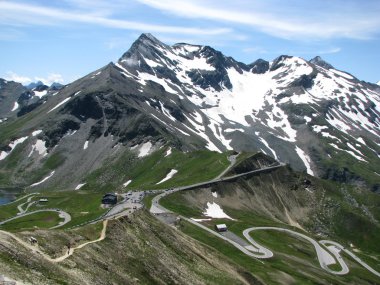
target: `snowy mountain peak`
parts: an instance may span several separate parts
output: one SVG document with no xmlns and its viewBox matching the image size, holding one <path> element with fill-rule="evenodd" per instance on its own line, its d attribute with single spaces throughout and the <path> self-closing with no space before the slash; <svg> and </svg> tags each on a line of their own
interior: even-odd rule
<svg viewBox="0 0 380 285">
<path fill-rule="evenodd" d="M 143 59 L 153 60 L 159 56 L 157 50 L 167 50 L 171 48 L 160 41 L 150 34 L 144 34 L 139 35 L 141 36 L 134 42 L 129 50 L 125 53 L 122 56 L 119 60 L 119 62 L 124 62 L 123 65 L 132 67 L 134 68 L 143 66 L 144 69 L 150 69 L 146 64 L 148 63 Z"/>
<path fill-rule="evenodd" d="M 199 50 L 204 46 L 198 45 L 196 45 L 184 43 L 177 43 L 173 45 L 174 50 L 175 49 L 182 49 L 182 51 L 184 55 L 187 54 L 199 52 Z"/>
<path fill-rule="evenodd" d="M 334 67 L 330 64 L 324 60 L 319 56 L 318 56 L 314 57 L 314 58 L 310 60 L 310 64 L 311 63 L 326 69 L 334 69 Z"/>
<path fill-rule="evenodd" d="M 49 105 L 50 110 L 56 110 L 68 102 L 62 112 L 76 115 L 75 120 L 85 121 L 89 117 L 97 121 L 86 140 L 93 140 L 105 133 L 113 135 L 116 140 L 130 146 L 160 139 L 164 141 L 173 136 L 182 150 L 205 148 L 215 151 L 235 150 L 240 151 L 261 151 L 283 162 L 288 162 L 297 170 L 306 170 L 309 174 L 334 177 L 341 174 L 330 172 L 335 168 L 330 165 L 327 173 L 322 163 L 336 163 L 341 155 L 353 165 L 357 162 L 375 165 L 378 158 L 377 147 L 380 143 L 380 124 L 379 87 L 359 81 L 349 74 L 335 69 L 318 57 L 308 61 L 300 57 L 283 55 L 270 62 L 259 59 L 248 65 L 237 61 L 208 46 L 181 43 L 170 46 L 165 44 L 148 34 L 142 34 L 125 54 L 116 63 L 95 71 L 76 83 L 64 88 L 60 93 L 66 94 L 60 103 Z M 97 91 L 98 100 L 91 99 L 93 90 Z M 103 118 L 101 105 L 105 108 L 106 122 Z M 94 114 L 87 114 L 88 109 L 97 110 Z M 374 143 L 366 146 L 366 141 Z M 51 141 L 60 140 L 53 137 Z M 65 134 L 66 130 L 58 132 Z"/>
<path fill-rule="evenodd" d="M 253 62 L 254 63 L 249 64 L 249 66 L 251 70 L 251 72 L 258 74 L 262 74 L 268 71 L 269 69 L 269 65 L 270 65 L 268 61 L 261 59 L 259 59 Z"/>
<path fill-rule="evenodd" d="M 378 85 L 380 86 L 380 81 L 378 81 L 377 84 Z"/>
<path fill-rule="evenodd" d="M 144 47 L 151 46 L 168 46 L 162 42 L 149 33 L 144 33 L 140 35 L 140 36 L 134 43 L 132 46 L 132 47 L 137 46 L 146 46 Z"/>
</svg>

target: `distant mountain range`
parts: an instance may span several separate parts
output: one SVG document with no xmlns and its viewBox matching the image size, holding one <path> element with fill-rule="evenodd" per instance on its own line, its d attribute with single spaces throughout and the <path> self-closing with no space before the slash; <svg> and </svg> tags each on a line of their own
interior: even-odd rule
<svg viewBox="0 0 380 285">
<path fill-rule="evenodd" d="M 22 84 L 11 81 L 0 79 L 0 119 L 8 119 L 17 116 L 21 116 L 31 111 L 46 101 L 48 96 L 53 94 L 57 91 L 64 86 L 58 83 L 53 83 L 50 87 L 44 84 L 40 81 L 32 83 L 27 86 L 23 86 Z"/>
<path fill-rule="evenodd" d="M 118 148 L 119 153 L 148 142 L 157 147 L 168 144 L 183 151 L 202 149 L 221 152 L 229 150 L 242 151 L 260 151 L 290 165 L 295 169 L 323 178 L 369 186 L 374 191 L 380 191 L 380 86 L 359 80 L 348 73 L 336 69 L 318 56 L 309 61 L 298 57 L 282 55 L 270 62 L 260 59 L 248 64 L 239 62 L 210 47 L 181 43 L 170 46 L 161 42 L 150 34 L 142 34 L 116 63 L 111 63 L 60 89 L 37 84 L 30 90 L 14 82 L 0 81 L 0 128 L 14 128 L 0 136 L 3 155 L 10 153 L 12 142 L 23 137 L 28 137 L 23 144 L 25 154 L 29 153 L 38 140 L 43 141 L 49 157 L 59 153 L 65 160 L 55 171 L 55 183 L 73 183 L 80 180 L 84 173 L 94 170 Z M 34 159 L 36 168 L 41 156 L 26 157 L 18 163 L 27 164 L 27 159 Z M 80 172 L 72 173 L 72 166 L 82 164 Z M 13 177 L 20 185 L 28 180 Z M 84 151 L 85 143 L 91 151 Z M 67 182 L 68 174 L 73 179 Z M 30 134 L 42 130 L 35 136 Z"/>
</svg>

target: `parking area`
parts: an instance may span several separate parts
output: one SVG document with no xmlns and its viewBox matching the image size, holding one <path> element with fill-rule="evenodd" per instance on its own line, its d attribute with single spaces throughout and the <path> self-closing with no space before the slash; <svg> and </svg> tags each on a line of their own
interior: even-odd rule
<svg viewBox="0 0 380 285">
<path fill-rule="evenodd" d="M 111 218 L 118 215 L 123 212 L 128 211 L 126 212 L 131 213 L 143 207 L 143 205 L 142 201 L 145 195 L 145 191 L 138 191 L 134 192 L 130 191 L 129 192 L 121 194 L 120 196 L 122 197 L 122 201 L 117 204 L 108 212 L 104 218 Z"/>
</svg>

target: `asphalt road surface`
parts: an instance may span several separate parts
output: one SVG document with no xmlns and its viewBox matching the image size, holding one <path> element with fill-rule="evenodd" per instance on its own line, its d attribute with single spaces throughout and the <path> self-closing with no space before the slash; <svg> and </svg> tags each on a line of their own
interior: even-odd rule
<svg viewBox="0 0 380 285">
<path fill-rule="evenodd" d="M 201 228 L 209 233 L 222 239 L 231 244 L 247 255 L 257 259 L 273 258 L 273 252 L 254 241 L 249 234 L 250 232 L 260 230 L 274 230 L 284 232 L 306 240 L 314 246 L 321 268 L 332 274 L 339 275 L 343 275 L 348 273 L 349 269 L 347 265 L 340 254 L 341 250 L 349 255 L 361 265 L 374 274 L 380 277 L 380 273 L 373 269 L 354 254 L 346 249 L 341 245 L 332 241 L 322 241 L 318 242 L 308 236 L 285 228 L 269 227 L 255 227 L 249 228 L 243 231 L 243 234 L 247 241 L 247 243 L 241 239 L 227 234 L 221 234 L 191 219 L 181 216 L 179 217 L 185 220 L 192 224 Z M 226 170 L 216 178 L 212 180 L 191 185 L 161 190 L 163 192 L 152 199 L 152 204 L 150 211 L 153 215 L 158 215 L 172 212 L 159 204 L 161 198 L 176 192 L 192 189 L 224 181 L 230 181 L 240 177 L 270 171 L 278 168 L 284 166 L 283 162 L 279 164 L 227 177 L 222 178 L 223 175 L 228 172 Z M 329 268 L 328 266 L 338 262 L 340 264 L 341 270 L 336 271 Z M 231 164 L 235 162 L 236 157 L 232 159 Z"/>
<path fill-rule="evenodd" d="M 59 217 L 65 220 L 59 222 L 59 224 L 51 228 L 52 229 L 58 228 L 61 227 L 71 221 L 71 217 L 70 214 L 59 209 L 40 209 L 42 210 L 38 210 L 30 212 L 25 212 L 20 214 L 16 216 L 0 222 L 0 225 L 2 225 L 14 220 L 30 215 L 37 213 L 44 212 L 53 212 L 58 213 Z"/>
<path fill-rule="evenodd" d="M 134 192 L 130 191 L 130 192 L 120 195 L 124 198 L 123 199 L 120 203 L 116 204 L 103 218 L 104 219 L 109 219 L 120 216 L 120 215 L 125 214 L 131 213 L 143 207 L 142 200 L 145 196 L 145 192 L 143 191 L 138 191 Z"/>
</svg>

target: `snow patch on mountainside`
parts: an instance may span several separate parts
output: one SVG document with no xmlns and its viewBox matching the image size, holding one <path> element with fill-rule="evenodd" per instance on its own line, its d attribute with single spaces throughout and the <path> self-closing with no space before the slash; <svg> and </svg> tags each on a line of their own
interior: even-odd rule
<svg viewBox="0 0 380 285">
<path fill-rule="evenodd" d="M 347 146 L 355 152 L 359 154 L 360 156 L 365 157 L 365 155 L 362 155 L 364 154 L 352 145 L 353 144 L 347 143 Z"/>
<path fill-rule="evenodd" d="M 44 91 L 33 91 L 35 96 L 41 98 L 47 94 L 47 90 L 42 90 Z"/>
<path fill-rule="evenodd" d="M 127 187 L 132 181 L 133 180 L 129 180 L 123 184 L 123 187 Z"/>
<path fill-rule="evenodd" d="M 342 141 L 338 138 L 334 136 L 329 133 L 325 132 L 321 132 L 321 134 L 324 138 L 325 137 L 336 140 L 340 142 Z"/>
<path fill-rule="evenodd" d="M 207 96 L 202 98 L 198 96 L 192 96 L 188 98 L 193 103 L 199 106 L 206 115 L 217 122 L 222 123 L 223 121 L 221 115 L 244 126 L 249 126 L 246 120 L 246 116 L 252 116 L 254 110 L 258 112 L 265 102 L 265 95 L 270 91 L 272 84 L 271 78 L 266 74 L 255 74 L 245 71 L 241 74 L 234 68 L 229 68 L 227 71 L 233 88 L 230 90 L 226 88 L 219 92 L 211 88 L 205 90 L 198 86 L 194 86 L 193 89 L 198 92 Z M 210 106 L 206 108 L 202 107 L 203 105 Z M 180 76 L 178 80 L 182 80 Z"/>
<path fill-rule="evenodd" d="M 132 74 L 125 68 L 120 64 L 119 63 L 115 63 L 115 67 L 116 66 L 120 69 L 122 70 L 121 73 L 122 74 L 127 77 L 132 78 L 138 80 L 138 78 L 134 75 Z M 121 62 L 126 62 L 126 60 L 121 60 Z"/>
<path fill-rule="evenodd" d="M 161 63 L 157 63 L 156 61 L 151 60 L 147 58 L 144 58 L 144 59 L 149 66 L 153 67 L 162 66 L 162 65 Z"/>
<path fill-rule="evenodd" d="M 11 111 L 12 112 L 16 111 L 19 107 L 19 105 L 17 101 L 14 103 L 14 105 Z"/>
<path fill-rule="evenodd" d="M 78 184 L 75 189 L 75 190 L 79 190 L 80 189 L 85 185 L 87 184 L 85 183 L 81 183 L 83 184 Z"/>
<path fill-rule="evenodd" d="M 69 97 L 63 100 L 63 101 L 59 103 L 54 107 L 47 112 L 48 113 L 49 113 L 55 110 L 66 103 L 72 98 Z"/>
<path fill-rule="evenodd" d="M 232 141 L 232 139 L 226 139 L 222 133 L 219 125 L 215 123 L 211 125 L 213 132 L 214 136 L 225 146 L 227 150 L 233 150 L 233 149 L 230 145 L 230 144 Z"/>
<path fill-rule="evenodd" d="M 172 169 L 166 176 L 166 177 L 162 179 L 162 180 L 155 184 L 157 185 L 162 183 L 170 179 L 177 173 L 178 173 L 178 170 Z"/>
<path fill-rule="evenodd" d="M 139 78 L 140 78 L 139 82 L 143 85 L 146 85 L 146 81 L 152 81 L 157 83 L 164 87 L 165 91 L 166 91 L 173 94 L 177 94 L 178 92 L 173 89 L 173 88 L 169 86 L 168 82 L 164 79 L 159 78 L 151 74 L 147 73 L 139 73 Z"/>
<path fill-rule="evenodd" d="M 281 56 L 270 63 L 263 61 L 254 69 L 229 57 L 225 56 L 209 47 L 181 44 L 170 46 L 162 43 L 150 36 L 144 35 L 133 46 L 115 65 L 125 81 L 130 82 L 133 90 L 143 103 L 141 107 L 159 123 L 163 124 L 169 132 L 181 139 L 185 139 L 196 136 L 204 141 L 207 149 L 219 152 L 232 149 L 231 144 L 236 148 L 258 148 L 277 159 L 288 161 L 296 153 L 303 162 L 309 174 L 314 175 L 311 166 L 318 168 L 320 162 L 314 161 L 298 146 L 314 146 L 314 141 L 307 141 L 310 136 L 327 147 L 330 142 L 363 159 L 365 151 L 354 143 L 350 146 L 344 144 L 349 140 L 346 135 L 357 137 L 358 133 L 367 140 L 366 131 L 370 132 L 376 136 L 380 137 L 380 102 L 378 89 L 359 81 L 349 74 L 325 65 L 321 66 L 298 57 Z M 139 157 L 145 156 L 152 152 L 153 144 L 148 142 L 134 147 Z M 168 94 L 158 94 L 153 99 L 148 81 L 158 83 Z M 260 130 L 261 135 L 253 134 Z M 287 142 L 282 144 L 277 139 Z M 166 155 L 171 155 L 168 149 Z M 274 136 L 276 140 L 269 139 Z"/>
<path fill-rule="evenodd" d="M 286 135 L 286 137 L 282 136 L 277 136 L 286 141 L 294 142 L 296 141 L 297 131 L 292 128 L 290 123 L 288 119 L 288 117 L 282 109 L 277 106 L 273 97 L 269 97 L 271 98 L 268 98 L 268 102 L 273 105 L 272 111 L 266 113 L 269 118 L 266 122 L 267 126 L 277 131 Z"/>
<path fill-rule="evenodd" d="M 164 157 L 165 157 L 169 156 L 172 152 L 172 148 L 170 146 L 166 153 Z"/>
<path fill-rule="evenodd" d="M 173 62 L 177 63 L 175 67 L 185 73 L 188 71 L 195 69 L 214 71 L 215 69 L 214 67 L 207 63 L 207 59 L 203 57 L 194 56 L 194 58 L 190 59 L 186 57 L 183 53 L 184 49 L 183 50 L 181 46 L 177 46 L 170 50 L 163 49 L 162 47 L 158 47 L 159 50 L 169 59 Z M 167 65 L 172 65 L 170 62 L 165 60 Z"/>
<path fill-rule="evenodd" d="M 149 141 L 145 143 L 140 146 L 139 147 L 138 152 L 139 150 L 138 157 L 144 157 L 148 155 L 151 151 L 153 146 L 151 142 L 150 143 Z"/>
<path fill-rule="evenodd" d="M 310 163 L 311 161 L 310 157 L 301 149 L 297 146 L 296 147 L 296 151 L 298 155 L 301 159 L 306 167 L 307 171 L 308 174 L 314 176 L 314 172 L 312 171 Z"/>
<path fill-rule="evenodd" d="M 223 131 L 226 133 L 231 133 L 236 131 L 240 131 L 240 132 L 244 133 L 244 129 L 240 128 L 234 128 L 236 129 L 228 128 Z"/>
<path fill-rule="evenodd" d="M 46 156 L 47 154 L 47 149 L 43 140 L 39 140 L 39 138 L 32 147 L 32 149 L 28 156 L 29 157 L 31 157 L 33 153 L 33 152 L 37 151 L 40 156 Z"/>
<path fill-rule="evenodd" d="M 355 129 L 361 129 L 364 127 L 373 134 L 379 137 L 380 125 L 380 117 L 370 118 L 366 107 L 371 100 L 373 103 L 378 102 L 374 106 L 378 113 L 380 110 L 380 103 L 378 98 L 379 94 L 372 91 L 364 89 L 362 85 L 358 84 L 356 85 L 349 80 L 354 79 L 350 75 L 334 70 L 328 70 L 318 67 L 322 72 L 318 74 L 314 81 L 313 87 L 307 90 L 314 102 L 317 103 L 321 100 L 336 100 L 339 96 L 339 100 L 346 106 L 350 108 L 343 108 L 340 106 L 333 106 L 327 114 L 327 120 L 329 124 L 347 134 L 348 134 Z M 355 100 L 358 106 L 350 104 L 352 98 L 351 96 L 352 90 L 356 90 L 354 95 L 357 97 Z M 337 74 L 342 77 L 334 76 Z M 359 86 L 361 89 L 357 90 Z"/>
<path fill-rule="evenodd" d="M 266 140 L 260 137 L 259 140 L 271 151 L 273 155 L 276 160 L 279 160 L 279 158 L 274 150 L 271 148 Z"/>
<path fill-rule="evenodd" d="M 40 130 L 37 130 L 32 132 L 32 136 L 34 137 L 42 133 L 44 131 Z"/>
<path fill-rule="evenodd" d="M 340 151 L 343 151 L 348 153 L 352 156 L 358 160 L 365 162 L 367 162 L 367 161 L 354 152 L 352 151 L 343 149 L 336 145 L 337 144 L 330 143 L 331 146 Z"/>
<path fill-rule="evenodd" d="M 2 160 L 6 158 L 16 147 L 17 145 L 23 143 L 27 138 L 28 140 L 28 136 L 27 136 L 15 140 L 8 145 L 8 147 L 12 150 L 8 151 L 4 151 L 0 152 L 0 160 Z"/>
<path fill-rule="evenodd" d="M 358 141 L 364 145 L 366 145 L 366 144 L 363 138 L 359 137 L 358 139 L 357 137 L 357 141 Z"/>
<path fill-rule="evenodd" d="M 49 179 L 54 175 L 55 171 L 52 171 L 48 176 L 42 179 L 42 180 L 31 185 L 30 186 L 30 187 L 34 187 L 39 185 L 43 183 Z"/>
<path fill-rule="evenodd" d="M 328 129 L 328 127 L 326 126 L 313 125 L 312 128 L 314 132 L 319 133 L 323 130 L 326 129 Z"/>
<path fill-rule="evenodd" d="M 203 214 L 204 215 L 208 217 L 214 218 L 218 218 L 223 219 L 223 218 L 228 219 L 234 220 L 234 219 L 227 215 L 223 210 L 218 204 L 214 202 L 210 203 L 211 202 L 207 202 L 207 206 Z"/>
<path fill-rule="evenodd" d="M 330 69 L 330 71 L 332 71 L 334 73 L 347 79 L 351 79 L 349 80 L 355 79 L 350 75 L 348 74 L 334 69 Z"/>
</svg>

